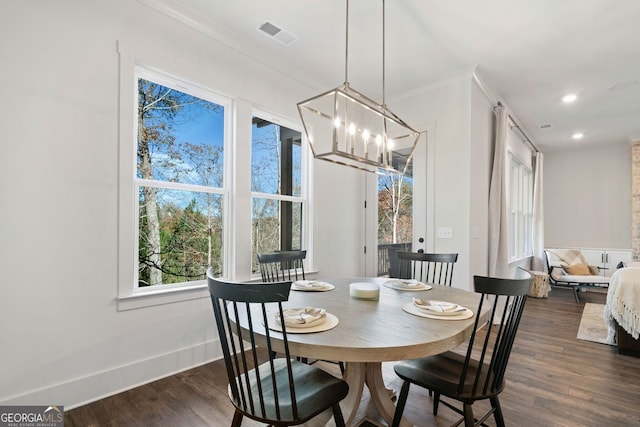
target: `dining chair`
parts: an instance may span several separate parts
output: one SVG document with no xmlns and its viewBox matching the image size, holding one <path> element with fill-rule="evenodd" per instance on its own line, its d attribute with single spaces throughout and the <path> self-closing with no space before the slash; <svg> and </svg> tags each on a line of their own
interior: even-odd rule
<svg viewBox="0 0 640 427">
<path fill-rule="evenodd" d="M 268 283 L 283 281 L 305 280 L 304 259 L 306 259 L 306 250 L 300 250 L 296 251 L 284 251 L 266 254 L 259 254 L 257 255 L 263 282 Z M 344 374 L 345 367 L 343 362 L 324 361 L 338 365 L 342 374 Z M 308 358 L 298 358 L 307 364 Z"/>
<path fill-rule="evenodd" d="M 414 279 L 423 282 L 451 286 L 454 265 L 457 261 L 458 253 L 427 253 L 403 251 L 397 251 L 396 254 L 398 261 L 398 278 L 405 279 Z"/>
<path fill-rule="evenodd" d="M 305 279 L 304 262 L 306 258 L 306 250 L 297 250 L 293 251 L 283 251 L 265 254 L 258 254 L 257 257 L 260 268 L 261 275 L 264 282 L 276 282 L 280 281 Z"/>
<path fill-rule="evenodd" d="M 398 399 L 392 426 L 397 427 L 401 420 L 411 383 L 433 391 L 433 414 L 437 415 L 439 402 L 463 416 L 465 427 L 482 425 L 487 418 L 493 414 L 497 426 L 504 426 L 504 420 L 498 397 L 505 386 L 504 375 L 528 294 L 532 285 L 532 276 L 523 269 L 518 269 L 515 279 L 508 279 L 474 276 L 474 290 L 482 295 L 477 310 L 472 332 L 465 355 L 453 352 L 400 362 L 394 366 L 395 373 L 404 380 Z M 492 408 L 478 420 L 474 416 L 472 406 L 476 401 L 489 399 Z M 489 304 L 489 319 L 481 326 L 480 319 L 485 304 Z M 440 398 L 445 397 L 462 403 L 462 409 L 450 402 Z"/>
<path fill-rule="evenodd" d="M 228 389 L 230 399 L 235 408 L 232 426 L 240 427 L 244 416 L 272 426 L 289 426 L 304 423 L 331 407 L 336 427 L 345 425 L 339 402 L 346 397 L 349 387 L 346 382 L 317 367 L 300 362 L 290 356 L 286 325 L 281 323 L 281 332 L 270 331 L 268 317 L 279 312 L 280 319 L 284 318 L 282 302 L 288 300 L 291 282 L 279 282 L 266 284 L 246 283 L 230 283 L 213 277 L 213 269 L 207 271 L 208 286 L 229 382 Z M 284 353 L 284 358 L 274 358 L 275 341 L 280 342 L 279 351 Z M 242 324 L 235 319 L 243 319 Z"/>
</svg>

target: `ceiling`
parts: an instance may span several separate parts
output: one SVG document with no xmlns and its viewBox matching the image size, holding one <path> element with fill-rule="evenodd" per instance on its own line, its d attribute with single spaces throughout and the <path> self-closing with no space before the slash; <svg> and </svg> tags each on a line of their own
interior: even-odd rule
<svg viewBox="0 0 640 427">
<path fill-rule="evenodd" d="M 393 98 L 448 80 L 474 69 L 495 95 L 505 103 L 529 138 L 543 151 L 640 141 L 640 0 L 386 0 L 386 60 L 385 77 L 387 102 L 393 111 Z M 341 84 L 345 75 L 345 0 L 139 0 L 214 37 L 234 48 L 320 91 L 331 89 Z M 382 1 L 350 0 L 348 80 L 354 88 L 378 100 L 382 99 Z M 266 20 L 283 31 L 272 38 L 257 29 Z M 566 93 L 576 93 L 578 98 L 573 104 L 564 104 L 561 99 Z M 571 139 L 576 131 L 585 134 L 581 140 Z M 295 38 L 289 45 L 281 40 Z"/>
</svg>

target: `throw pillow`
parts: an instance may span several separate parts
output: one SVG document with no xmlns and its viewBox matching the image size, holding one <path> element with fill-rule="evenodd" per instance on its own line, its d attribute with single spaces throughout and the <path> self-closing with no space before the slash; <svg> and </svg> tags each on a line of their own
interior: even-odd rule
<svg viewBox="0 0 640 427">
<path fill-rule="evenodd" d="M 579 264 L 568 265 L 570 266 L 565 266 L 564 269 L 569 275 L 592 275 L 588 265 L 583 263 L 577 263 Z"/>
</svg>

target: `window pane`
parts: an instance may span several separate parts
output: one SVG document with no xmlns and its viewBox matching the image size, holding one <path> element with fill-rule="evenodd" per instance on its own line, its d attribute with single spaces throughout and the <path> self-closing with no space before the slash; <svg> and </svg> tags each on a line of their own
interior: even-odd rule
<svg viewBox="0 0 640 427">
<path fill-rule="evenodd" d="M 137 160 L 136 177 L 139 185 L 138 214 L 138 287 L 204 280 L 207 267 L 212 266 L 217 274 L 222 274 L 222 196 L 210 193 L 208 189 L 223 189 L 224 139 L 224 107 L 208 100 L 144 78 L 138 78 L 137 133 Z M 202 187 L 202 192 L 167 188 L 170 181 L 172 188 L 188 185 Z"/>
<path fill-rule="evenodd" d="M 208 266 L 212 266 L 217 275 L 222 272 L 222 224 L 223 200 L 221 195 L 215 194 L 148 187 L 139 188 L 139 274 L 138 287 L 203 280 Z"/>
<path fill-rule="evenodd" d="M 413 236 L 413 220 L 412 216 L 413 202 L 413 178 L 407 176 L 390 174 L 378 176 L 378 245 L 404 243 L 411 243 Z"/>
<path fill-rule="evenodd" d="M 252 239 L 253 243 L 252 254 L 252 272 L 256 273 L 260 271 L 257 262 L 257 253 L 270 253 L 282 250 L 302 250 L 302 230 L 303 225 L 302 216 L 303 208 L 302 203 L 261 198 L 254 198 L 252 210 Z M 285 229 L 281 224 L 291 224 L 290 229 Z"/>
<path fill-rule="evenodd" d="M 252 191 L 261 193 L 300 196 L 301 192 L 301 133 L 253 116 L 252 125 Z"/>
<path fill-rule="evenodd" d="M 137 156 L 137 178 L 220 187 L 223 183 L 224 108 L 217 104 L 144 79 L 138 79 L 138 133 Z"/>
</svg>

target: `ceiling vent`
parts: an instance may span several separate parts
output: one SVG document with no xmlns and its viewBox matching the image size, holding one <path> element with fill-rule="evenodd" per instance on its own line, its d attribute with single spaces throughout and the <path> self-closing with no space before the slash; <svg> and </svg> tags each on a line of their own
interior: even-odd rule
<svg viewBox="0 0 640 427">
<path fill-rule="evenodd" d="M 288 31 L 284 30 L 271 22 L 265 20 L 258 28 L 258 30 L 275 39 L 285 45 L 289 45 L 296 40 L 296 37 Z"/>
<path fill-rule="evenodd" d="M 539 130 L 541 131 L 545 131 L 551 129 L 552 125 L 548 123 L 546 124 L 542 124 L 538 126 Z"/>
</svg>

